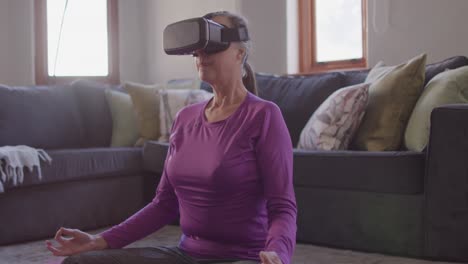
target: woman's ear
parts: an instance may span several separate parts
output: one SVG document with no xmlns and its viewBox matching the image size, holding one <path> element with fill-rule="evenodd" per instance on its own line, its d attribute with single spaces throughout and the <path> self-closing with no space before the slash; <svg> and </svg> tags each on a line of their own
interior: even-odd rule
<svg viewBox="0 0 468 264">
<path fill-rule="evenodd" d="M 241 60 L 242 61 L 245 55 L 245 49 L 243 48 L 239 48 L 238 51 L 237 55 L 237 59 Z"/>
</svg>

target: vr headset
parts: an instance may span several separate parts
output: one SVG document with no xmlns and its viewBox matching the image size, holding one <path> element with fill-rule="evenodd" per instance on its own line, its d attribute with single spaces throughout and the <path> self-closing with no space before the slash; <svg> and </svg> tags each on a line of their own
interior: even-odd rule
<svg viewBox="0 0 468 264">
<path fill-rule="evenodd" d="M 181 21 L 168 25 L 165 29 L 163 35 L 163 46 L 166 54 L 173 55 L 193 55 L 196 51 L 201 50 L 208 54 L 212 54 L 226 50 L 232 42 L 249 40 L 248 32 L 246 27 L 234 28 L 229 28 L 223 25 L 202 17 L 198 18 L 194 18 Z"/>
</svg>

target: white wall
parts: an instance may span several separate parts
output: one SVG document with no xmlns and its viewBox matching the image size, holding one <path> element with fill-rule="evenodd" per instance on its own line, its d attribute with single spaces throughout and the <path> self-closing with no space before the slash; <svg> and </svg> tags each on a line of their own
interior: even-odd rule
<svg viewBox="0 0 468 264">
<path fill-rule="evenodd" d="M 283 0 L 240 0 L 240 13 L 247 18 L 249 25 L 249 32 L 254 46 L 252 54 L 249 60 L 255 71 L 283 74 L 287 72 L 287 1 Z"/>
<path fill-rule="evenodd" d="M 32 0 L 0 0 L 0 83 L 11 85 L 30 85 L 34 84 L 34 50 L 33 9 L 33 4 Z"/>
<path fill-rule="evenodd" d="M 9 38 L 8 38 L 10 23 L 9 25 L 8 6 L 8 2 L 0 2 L 0 80 L 6 83 L 9 70 L 7 63 L 9 60 L 8 52 L 9 48 Z"/>
<path fill-rule="evenodd" d="M 152 0 L 141 0 L 135 1 L 119 0 L 118 4 L 119 14 L 119 32 L 120 76 L 121 80 L 137 82 L 148 82 L 146 70 L 148 64 L 146 52 L 147 42 L 146 8 Z"/>
<path fill-rule="evenodd" d="M 287 73 L 295 73 L 299 72 L 299 60 L 298 47 L 299 43 L 298 34 L 299 31 L 298 26 L 299 23 L 297 13 L 298 15 L 298 5 L 297 1 L 287 1 L 287 12 L 286 10 L 287 18 L 287 52 L 286 50 L 287 56 Z"/>
<path fill-rule="evenodd" d="M 380 60 L 384 60 L 389 65 L 401 63 L 423 52 L 428 53 L 428 63 L 439 61 L 451 56 L 458 55 L 468 56 L 468 0 L 369 0 L 369 31 L 368 35 L 369 51 L 369 66 L 373 66 Z M 373 25 L 374 14 L 376 29 Z"/>
</svg>

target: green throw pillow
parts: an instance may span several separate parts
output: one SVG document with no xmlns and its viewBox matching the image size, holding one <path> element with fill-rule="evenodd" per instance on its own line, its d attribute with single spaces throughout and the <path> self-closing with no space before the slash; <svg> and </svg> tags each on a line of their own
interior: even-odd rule
<svg viewBox="0 0 468 264">
<path fill-rule="evenodd" d="M 127 94 L 109 89 L 105 89 L 105 93 L 112 117 L 113 125 L 112 132 L 111 147 L 133 147 L 138 139 L 139 135 L 137 120 L 136 115 L 134 112 L 131 97 Z"/>
<path fill-rule="evenodd" d="M 463 67 L 452 70 L 448 70 L 437 75 L 428 83 L 417 103 L 410 118 L 405 134 L 405 145 L 407 149 L 415 151 L 421 151 L 428 145 L 430 126 L 430 116 L 433 109 L 439 106 L 446 104 L 468 103 L 468 66 Z"/>
<path fill-rule="evenodd" d="M 369 73 L 366 79 L 366 83 L 370 83 L 369 94 L 369 102 L 365 115 L 352 144 L 355 149 L 373 151 L 391 151 L 398 150 L 402 147 L 406 125 L 416 103 L 423 89 L 425 74 L 426 55 L 422 54 L 405 63 L 395 66 L 387 67 L 380 64 L 376 65 Z"/>
</svg>

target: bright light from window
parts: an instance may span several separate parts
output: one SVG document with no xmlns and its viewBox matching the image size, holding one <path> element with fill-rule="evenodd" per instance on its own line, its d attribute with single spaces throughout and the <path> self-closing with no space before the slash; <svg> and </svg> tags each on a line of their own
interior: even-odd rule
<svg viewBox="0 0 468 264">
<path fill-rule="evenodd" d="M 48 60 L 48 70 L 49 76 L 108 76 L 108 41 L 107 18 L 107 0 L 68 0 L 68 5 L 66 11 L 64 11 L 66 0 L 47 0 Z M 60 30 L 64 14 L 61 36 L 59 41 Z"/>
<path fill-rule="evenodd" d="M 362 28 L 362 9 L 361 0 L 316 0 L 316 21 L 317 43 L 317 61 L 322 62 L 355 59 L 359 59 L 363 57 Z"/>
</svg>

